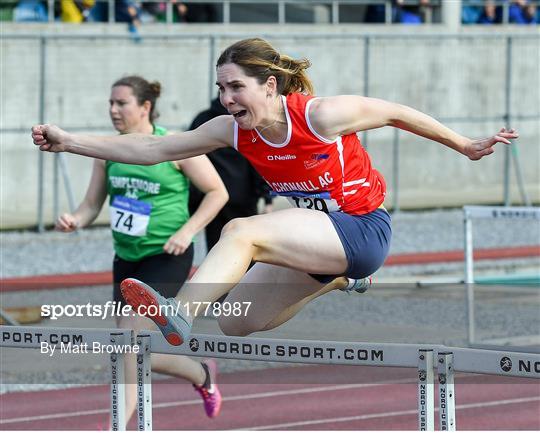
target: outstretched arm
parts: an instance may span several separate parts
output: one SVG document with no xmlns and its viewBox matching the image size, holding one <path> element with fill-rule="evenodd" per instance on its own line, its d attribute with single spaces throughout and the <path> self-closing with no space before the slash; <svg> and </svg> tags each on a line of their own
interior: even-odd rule
<svg viewBox="0 0 540 433">
<path fill-rule="evenodd" d="M 314 101 L 309 113 L 312 124 L 318 133 L 325 137 L 332 139 L 338 136 L 388 126 L 393 126 L 441 143 L 463 154 L 472 160 L 477 160 L 494 152 L 493 145 L 499 142 L 509 144 L 511 139 L 518 138 L 518 134 L 512 129 L 508 130 L 503 128 L 495 135 L 480 140 L 472 140 L 457 133 L 445 126 L 428 115 L 406 106 L 378 99 L 358 96 L 335 96 L 337 97 L 321 98 Z"/>
<path fill-rule="evenodd" d="M 67 213 L 62 214 L 57 220 L 55 226 L 58 231 L 66 232 L 70 232 L 89 225 L 95 220 L 99 213 L 107 196 L 106 183 L 106 175 L 105 162 L 101 160 L 94 160 L 92 174 L 90 182 L 83 200 L 73 214 Z"/>
<path fill-rule="evenodd" d="M 159 136 L 140 134 L 130 134 L 104 137 L 70 134 L 53 125 L 37 125 L 32 128 L 32 137 L 35 145 L 39 146 L 40 150 L 52 152 L 67 152 L 102 159 L 133 164 L 150 165 L 169 160 L 179 160 L 206 153 L 218 148 L 232 145 L 233 139 L 233 121 L 232 116 L 220 116 L 202 125 L 197 130 L 164 136 Z"/>
</svg>

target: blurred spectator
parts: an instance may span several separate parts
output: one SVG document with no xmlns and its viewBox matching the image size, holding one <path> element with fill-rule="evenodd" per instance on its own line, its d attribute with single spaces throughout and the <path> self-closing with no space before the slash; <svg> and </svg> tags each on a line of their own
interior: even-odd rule
<svg viewBox="0 0 540 433">
<path fill-rule="evenodd" d="M 485 0 L 483 8 L 478 21 L 479 24 L 493 24 L 502 22 L 502 6 L 496 6 L 494 0 Z"/>
<path fill-rule="evenodd" d="M 48 16 L 47 9 L 45 1 L 31 0 L 20 0 L 15 8 L 13 12 L 13 20 L 17 22 L 48 22 Z"/>
<path fill-rule="evenodd" d="M 485 0 L 483 6 L 475 6 L 475 2 L 464 0 L 462 12 L 462 22 L 465 24 L 496 24 L 503 23 L 503 4 L 497 3 L 493 0 Z M 507 0 L 508 10 L 508 22 L 516 24 L 532 24 L 539 23 L 538 8 L 536 3 L 530 0 Z"/>
<path fill-rule="evenodd" d="M 175 0 L 172 1 L 174 5 L 175 17 L 175 21 L 180 22 L 194 23 L 195 22 L 199 23 L 210 22 L 218 22 L 218 18 L 217 5 L 210 3 L 186 3 Z"/>
<path fill-rule="evenodd" d="M 537 17 L 537 6 L 529 0 L 513 0 L 509 8 L 509 22 L 517 24 L 533 24 L 538 22 Z"/>
<path fill-rule="evenodd" d="M 134 41 L 138 43 L 141 39 L 139 33 L 139 29 L 141 24 L 140 15 L 140 9 L 136 2 L 129 0 L 115 0 L 115 21 L 117 22 L 128 23 L 128 30 L 132 35 Z M 91 10 L 89 20 L 99 22 L 108 22 L 108 3 L 103 1 L 97 1 Z"/>
<path fill-rule="evenodd" d="M 392 0 L 392 22 L 406 24 L 420 24 L 425 21 L 426 10 L 432 7 L 431 0 L 418 0 L 418 5 L 406 5 L 404 0 Z M 386 6 L 383 4 L 372 4 L 367 7 L 366 14 L 366 23 L 384 23 L 386 16 Z"/>
<path fill-rule="evenodd" d="M 482 13 L 482 7 L 475 5 L 475 0 L 463 0 L 462 5 L 462 18 L 461 20 L 463 24 L 478 24 L 479 20 Z"/>
<path fill-rule="evenodd" d="M 419 4 L 415 6 L 405 5 L 405 0 L 394 0 L 393 17 L 393 22 L 397 23 L 408 24 L 416 25 L 425 22 L 425 15 L 427 8 L 431 8 L 431 0 L 419 0 Z"/>
<path fill-rule="evenodd" d="M 116 22 L 123 22 L 128 23 L 128 30 L 131 34 L 135 42 L 140 42 L 141 38 L 139 34 L 139 29 L 141 24 L 140 17 L 140 9 L 138 5 L 133 1 L 129 0 L 115 0 L 115 16 Z"/>
<path fill-rule="evenodd" d="M 226 223 L 235 218 L 252 216 L 258 214 L 257 205 L 260 198 L 264 198 L 265 204 L 265 213 L 271 211 L 272 199 L 270 195 L 270 188 L 244 157 L 233 148 L 228 147 L 216 150 L 207 154 L 207 155 L 219 174 L 229 194 L 229 200 L 214 219 L 205 227 L 206 239 L 208 251 L 216 244 L 219 239 L 222 229 Z M 221 104 L 218 98 L 214 98 L 209 109 L 203 111 L 196 116 L 189 129 L 195 129 L 207 121 L 217 116 L 230 114 Z M 190 199 L 189 204 L 190 212 L 197 208 L 202 198 L 202 193 L 192 186 L 190 190 Z"/>
<path fill-rule="evenodd" d="M 115 0 L 115 16 L 116 22 L 124 22 L 134 24 L 138 26 L 140 25 L 140 9 L 136 2 L 129 0 Z"/>
<path fill-rule="evenodd" d="M 161 17 L 165 14 L 166 10 L 166 6 L 165 2 L 155 2 L 148 1 L 144 2 L 141 2 L 140 15 L 140 19 L 142 23 L 148 23 L 155 22 L 159 21 Z"/>
<path fill-rule="evenodd" d="M 60 0 L 60 17 L 62 22 L 76 23 L 80 23 L 88 20 L 90 13 L 91 8 L 95 6 L 95 0 Z"/>
<path fill-rule="evenodd" d="M 140 9 L 136 2 L 129 0 L 115 0 L 115 22 L 124 22 L 131 23 L 136 20 L 139 20 Z M 107 22 L 108 20 L 109 11 L 108 10 L 109 6 L 107 1 L 101 1 L 97 0 L 91 11 L 91 16 L 93 21 L 103 22 Z"/>
<path fill-rule="evenodd" d="M 97 22 L 108 22 L 108 7 L 107 3 L 97 0 L 94 6 L 90 11 L 88 21 Z"/>
<path fill-rule="evenodd" d="M 385 23 L 385 4 L 369 4 L 366 11 L 365 22 L 368 23 Z"/>
</svg>

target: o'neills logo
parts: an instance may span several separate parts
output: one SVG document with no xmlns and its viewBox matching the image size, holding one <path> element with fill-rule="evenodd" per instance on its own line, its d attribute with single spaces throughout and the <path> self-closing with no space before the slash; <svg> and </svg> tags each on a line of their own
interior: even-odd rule
<svg viewBox="0 0 540 433">
<path fill-rule="evenodd" d="M 268 155 L 267 158 L 270 161 L 277 161 L 290 160 L 294 160 L 296 159 L 296 155 L 288 154 L 286 155 Z"/>
</svg>

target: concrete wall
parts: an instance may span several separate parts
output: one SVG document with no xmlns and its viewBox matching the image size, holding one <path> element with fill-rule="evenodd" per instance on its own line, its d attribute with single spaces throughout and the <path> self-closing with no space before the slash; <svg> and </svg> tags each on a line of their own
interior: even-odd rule
<svg viewBox="0 0 540 433">
<path fill-rule="evenodd" d="M 159 103 L 160 123 L 178 131 L 186 128 L 195 114 L 206 106 L 215 93 L 213 64 L 220 51 L 239 37 L 265 36 L 281 50 L 291 55 L 309 58 L 313 64 L 310 73 L 318 95 L 363 94 L 368 80 L 369 95 L 407 104 L 437 117 L 462 134 L 478 137 L 494 133 L 502 126 L 505 112 L 506 34 L 518 35 L 513 39 L 511 115 L 524 117 L 511 123 L 520 130 L 519 154 L 528 193 L 535 203 L 540 202 L 540 128 L 538 83 L 540 75 L 540 34 L 537 29 L 517 27 L 490 29 L 492 38 L 485 38 L 485 28 L 470 28 L 459 34 L 474 37 L 440 38 L 443 27 L 414 27 L 415 38 L 411 38 L 411 28 L 378 26 L 251 26 L 239 25 L 145 26 L 141 44 L 126 38 L 124 25 L 53 26 L 4 24 L 3 34 L 20 34 L 20 39 L 2 38 L 1 93 L 1 229 L 36 225 L 37 220 L 38 152 L 32 147 L 28 132 L 31 125 L 40 121 L 39 99 L 40 81 L 40 39 L 21 39 L 24 34 L 40 35 L 43 31 L 61 36 L 46 42 L 44 121 L 58 124 L 71 131 L 112 134 L 107 111 L 110 83 L 123 75 L 136 73 L 162 82 L 165 91 Z M 502 147 L 491 157 L 475 164 L 435 143 L 402 132 L 399 164 L 400 208 L 459 206 L 468 203 L 500 203 L 502 199 L 504 153 Z M 386 177 L 389 187 L 389 204 L 394 199 L 393 129 L 369 132 L 367 143 L 375 165 Z M 90 176 L 91 160 L 77 156 L 65 155 L 76 202 L 82 199 Z M 48 223 L 53 222 L 53 155 L 45 155 L 45 216 Z M 60 212 L 68 209 L 64 192 L 60 189 Z M 519 201 L 516 183 L 512 176 L 512 198 Z M 367 54 L 365 41 L 360 31 L 372 35 Z M 213 47 L 208 36 L 222 34 Z M 491 118 L 478 123 L 470 120 L 479 118 Z M 363 67 L 369 53 L 369 68 Z M 317 38 L 317 31 L 326 34 Z"/>
</svg>

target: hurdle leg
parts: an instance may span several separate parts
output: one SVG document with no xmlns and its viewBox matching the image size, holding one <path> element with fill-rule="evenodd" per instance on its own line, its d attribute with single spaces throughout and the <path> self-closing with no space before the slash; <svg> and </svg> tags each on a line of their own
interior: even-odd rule
<svg viewBox="0 0 540 433">
<path fill-rule="evenodd" d="M 110 413 L 110 417 L 111 423 L 110 427 L 112 431 L 125 431 L 126 427 L 125 396 L 125 357 L 124 353 L 113 353 L 110 355 L 111 375 L 110 402 L 111 402 Z M 114 345 L 124 346 L 126 344 L 124 334 L 120 333 L 111 333 L 111 343 Z"/>
<path fill-rule="evenodd" d="M 440 430 L 456 431 L 455 408 L 454 375 L 453 360 L 453 353 L 449 352 L 442 352 L 438 354 L 438 368 L 439 390 L 439 408 Z"/>
<path fill-rule="evenodd" d="M 151 383 L 151 354 L 150 349 L 151 339 L 149 335 L 138 335 L 136 341 L 140 349 L 137 355 L 137 407 L 138 431 L 152 431 L 152 406 Z"/>
<path fill-rule="evenodd" d="M 466 295 L 467 317 L 467 336 L 469 345 L 475 343 L 475 316 L 474 293 L 474 287 L 473 238 L 473 233 L 472 220 L 466 209 L 464 211 L 464 236 L 465 242 L 464 246 L 465 258 L 465 281 Z"/>
<path fill-rule="evenodd" d="M 419 352 L 418 375 L 418 413 L 419 431 L 434 431 L 434 383 L 433 360 L 433 349 L 420 349 Z"/>
</svg>

